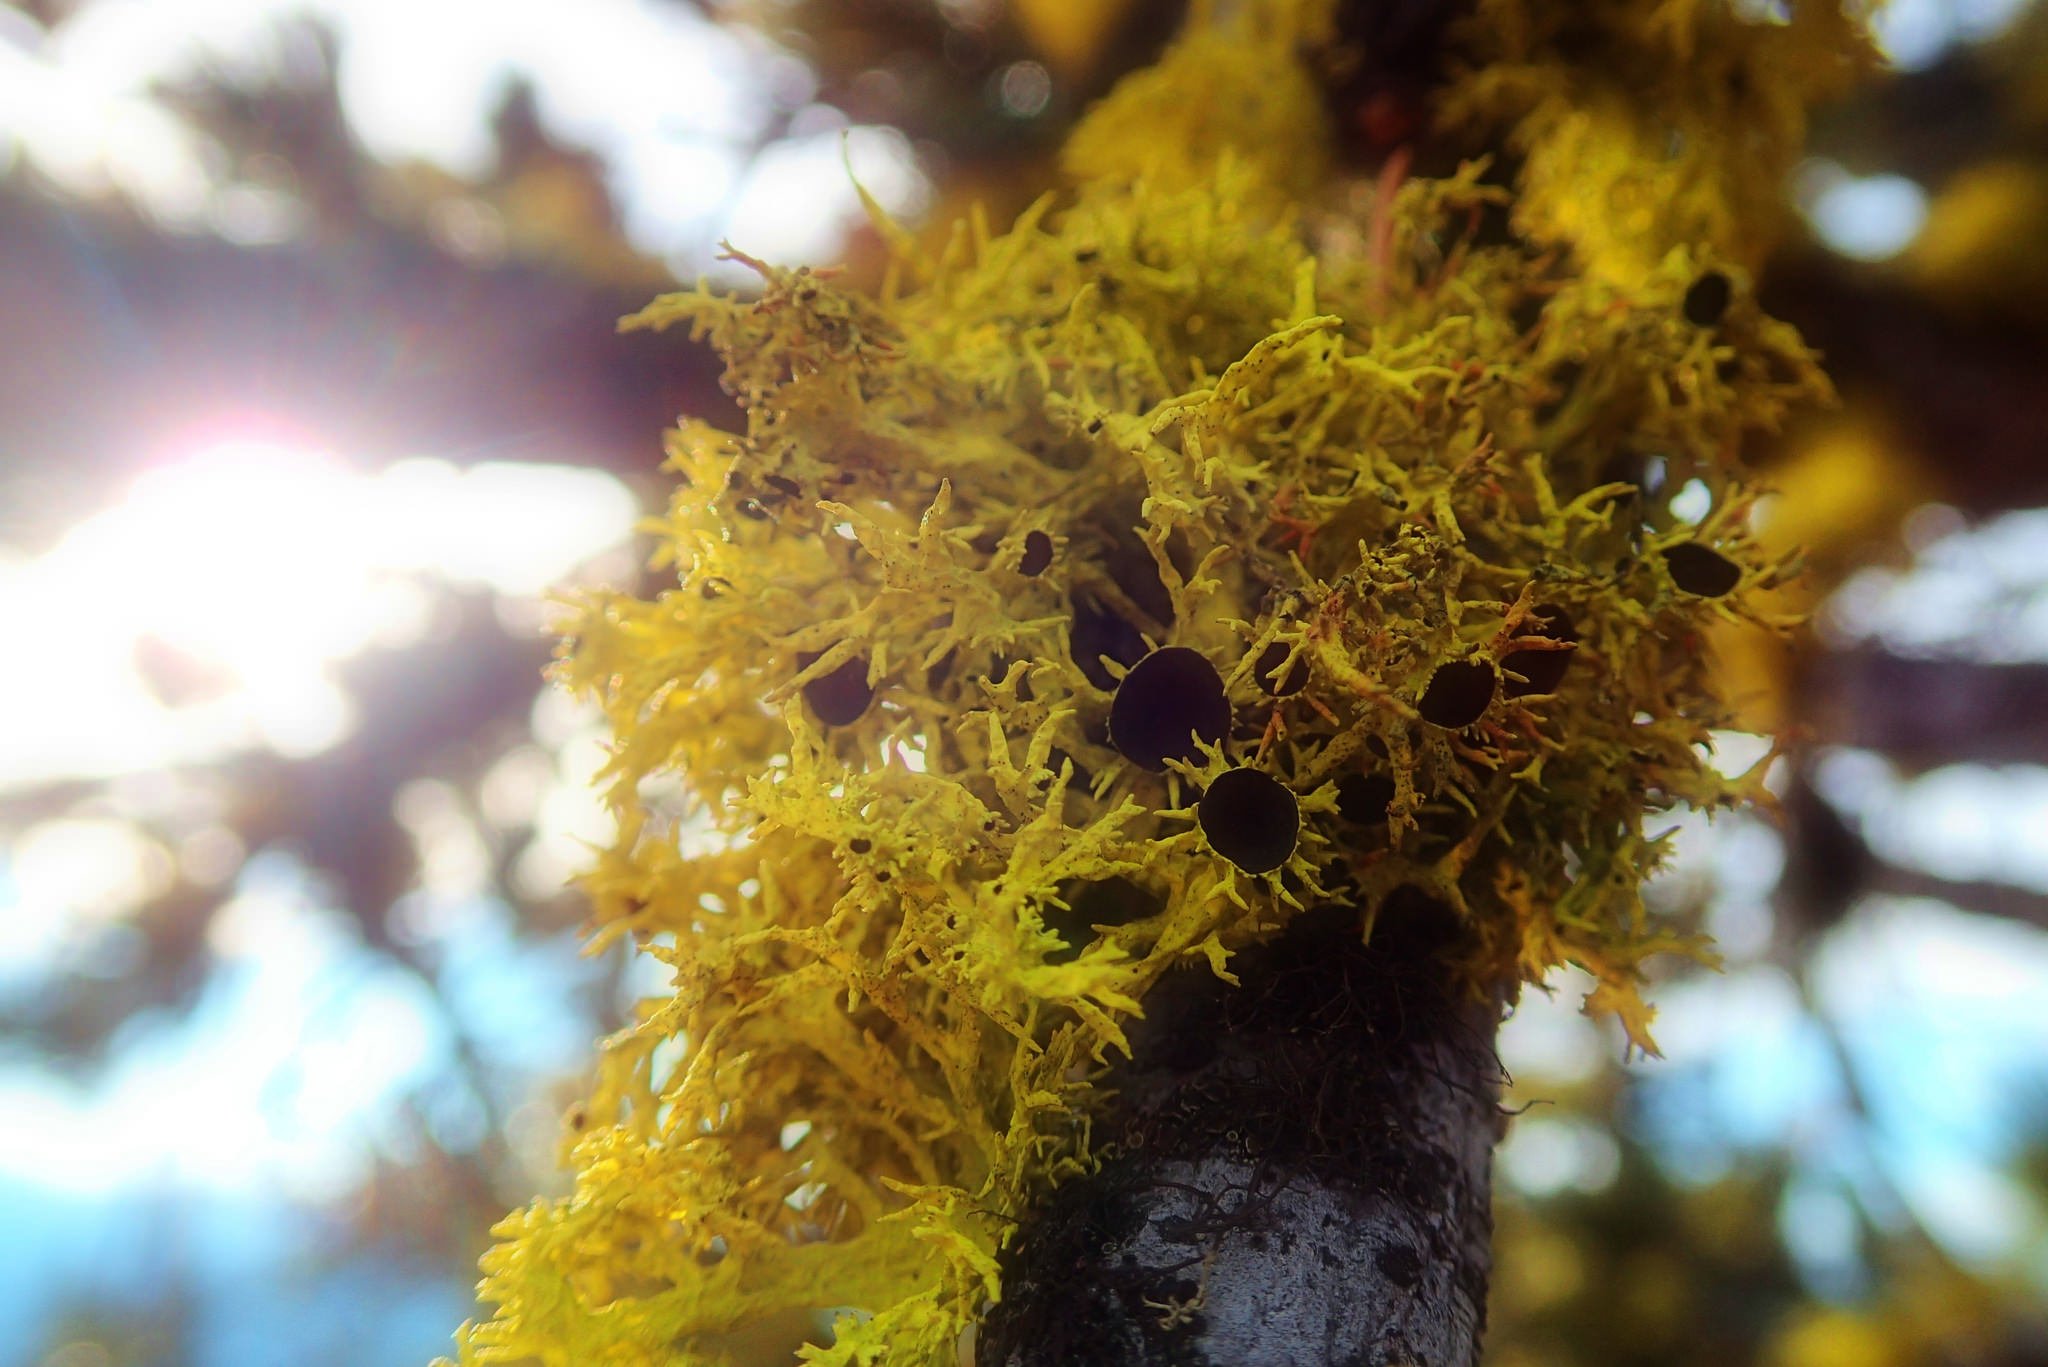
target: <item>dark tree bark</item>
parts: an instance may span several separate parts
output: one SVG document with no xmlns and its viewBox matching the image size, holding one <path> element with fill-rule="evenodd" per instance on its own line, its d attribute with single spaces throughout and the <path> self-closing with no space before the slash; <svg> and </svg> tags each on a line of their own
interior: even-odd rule
<svg viewBox="0 0 2048 1367">
<path fill-rule="evenodd" d="M 1816 656 L 1802 685 L 1803 713 L 1813 723 L 1819 742 L 1876 749 L 1899 764 L 1915 769 L 1962 763 L 2038 763 L 2048 758 L 2048 666 L 2037 662 L 2000 663 L 1894 655 L 1878 647 L 1855 647 Z"/>
<path fill-rule="evenodd" d="M 2043 320 L 1996 316 L 1981 307 L 1942 303 L 1901 285 L 1878 283 L 1825 254 L 1813 252 L 1777 262 L 1760 299 L 1766 310 L 1793 324 L 1820 353 L 1851 409 L 1882 414 L 1945 501 L 1976 517 L 2048 502 L 2048 406 L 2038 401 L 2048 329 Z"/>
<path fill-rule="evenodd" d="M 1304 915 L 1281 938 L 1233 958 L 1234 989 L 1198 969 L 1162 982 L 1147 999 L 1147 1019 L 1097 1136 L 1112 1145 L 1098 1175 L 1057 1188 L 1004 1255 L 1004 1299 L 985 1320 L 976 1357 L 981 1367 L 1468 1367 L 1477 1360 L 1490 1266 L 1490 1158 L 1500 1132 L 1499 1065 L 1492 1048 L 1499 1004 L 1471 999 L 1455 988 L 1440 958 L 1455 929 L 1447 912 L 1421 898 L 1396 894 L 1382 910 L 1372 945 L 1360 946 L 1358 912 L 1331 908 Z"/>
</svg>

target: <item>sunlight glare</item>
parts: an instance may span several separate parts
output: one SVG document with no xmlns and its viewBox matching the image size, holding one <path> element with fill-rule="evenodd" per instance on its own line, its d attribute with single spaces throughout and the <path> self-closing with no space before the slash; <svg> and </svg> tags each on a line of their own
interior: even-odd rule
<svg viewBox="0 0 2048 1367">
<path fill-rule="evenodd" d="M 172 876 L 172 861 L 163 847 L 126 822 L 91 819 L 69 819 L 44 822 L 30 828 L 13 846 L 11 871 L 17 900 L 15 914 L 41 905 L 98 920 L 118 916 L 166 890 Z"/>
<path fill-rule="evenodd" d="M 127 822 L 101 819 L 67 819 L 38 822 L 10 842 L 0 843 L 0 987 L 15 979 L 31 981 L 67 951 L 95 949 L 104 938 L 107 925 L 161 894 L 170 884 L 174 868 L 169 852 Z"/>
<path fill-rule="evenodd" d="M 393 814 L 413 840 L 419 864 L 419 886 L 430 898 L 457 899 L 481 895 L 491 887 L 493 872 L 490 848 L 471 816 L 463 793 L 455 786 L 438 780 L 418 779 L 399 788 L 393 803 Z"/>
<path fill-rule="evenodd" d="M 1581 1002 L 1592 984 L 1591 976 L 1576 967 L 1556 970 L 1546 983 L 1547 991 L 1525 989 L 1501 1028 L 1497 1043 L 1498 1054 L 1511 1075 L 1549 1086 L 1583 1082 L 1596 1075 L 1607 1059 L 1607 1045 L 1598 1027 L 1580 1011 Z"/>
<path fill-rule="evenodd" d="M 844 133 L 834 130 L 775 143 L 753 161 L 723 231 L 726 238 L 742 252 L 779 264 L 825 261 L 838 251 L 848 227 L 860 221 L 862 210 L 855 185 L 845 172 L 849 160 L 855 177 L 891 215 L 914 219 L 929 207 L 933 192 L 906 137 L 892 128 L 856 127 Z M 750 280 L 752 272 L 736 262 L 720 262 L 712 278 L 729 281 Z"/>
<path fill-rule="evenodd" d="M 320 753 L 351 735 L 358 721 L 333 667 L 366 649 L 407 645 L 431 628 L 431 584 L 470 586 L 521 599 L 564 580 L 628 540 L 638 510 L 632 493 L 609 474 L 572 467 L 484 463 L 463 469 L 441 460 L 411 459 L 367 475 L 324 453 L 246 438 L 204 445 L 187 459 L 151 469 L 115 504 L 82 522 L 40 558 L 0 560 L 0 586 L 21 639 L 35 641 L 48 666 L 0 675 L 0 707 L 39 722 L 0 734 L 0 791 L 64 777 L 101 777 L 200 762 L 260 746 L 291 757 Z M 193 697 L 171 697 L 149 667 L 160 656 L 201 681 Z"/>
<path fill-rule="evenodd" d="M 1526 1114 L 1513 1119 L 1506 1138 L 1496 1152 L 1497 1169 L 1506 1182 L 1523 1193 L 1539 1198 L 1553 1196 L 1568 1190 L 1586 1193 L 1604 1190 L 1618 1177 L 1622 1160 L 1619 1146 L 1610 1134 L 1591 1123 L 1571 1116 Z"/>
<path fill-rule="evenodd" d="M 1815 157 L 1802 164 L 1794 176 L 1794 195 L 1815 232 L 1830 248 L 1854 260 L 1876 262 L 1894 257 L 1911 245 L 1926 221 L 1929 201 L 1926 190 L 1912 179 L 1895 174 L 1855 175 L 1835 161 Z"/>
<path fill-rule="evenodd" d="M 2030 0 L 1891 0 L 1876 8 L 1872 21 L 1881 51 L 1895 68 L 1906 71 L 1924 70 L 1943 58 L 1955 44 L 1985 42 L 2009 27 Z"/>
</svg>

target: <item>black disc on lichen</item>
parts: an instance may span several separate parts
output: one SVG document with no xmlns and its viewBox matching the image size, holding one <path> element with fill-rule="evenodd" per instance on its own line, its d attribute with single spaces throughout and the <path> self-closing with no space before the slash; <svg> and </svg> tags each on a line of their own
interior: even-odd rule
<svg viewBox="0 0 2048 1367">
<path fill-rule="evenodd" d="M 805 684 L 802 689 L 803 696 L 819 720 L 829 726 L 845 726 L 858 719 L 866 711 L 874 693 L 867 681 L 868 662 L 864 657 L 856 656 L 823 675 Z M 818 653 L 803 652 L 798 656 L 800 668 L 807 668 L 822 656 Z"/>
<path fill-rule="evenodd" d="M 1218 671 L 1200 652 L 1184 647 L 1167 647 L 1151 652 L 1132 667 L 1117 687 L 1109 715 L 1110 740 L 1117 750 L 1140 766 L 1153 771 L 1164 770 L 1167 760 L 1195 758 L 1197 739 L 1216 744 L 1226 735 L 1230 720 L 1230 709 Z"/>
<path fill-rule="evenodd" d="M 1066 908 L 1047 906 L 1040 915 L 1044 926 L 1061 937 L 1063 946 L 1046 955 L 1047 963 L 1071 962 L 1095 937 L 1095 926 L 1120 926 L 1155 915 L 1165 907 L 1165 898 L 1124 877 L 1114 876 L 1097 881 L 1067 880 L 1059 884 L 1058 893 Z"/>
<path fill-rule="evenodd" d="M 1383 774 L 1367 775 L 1354 772 L 1339 780 L 1337 790 L 1337 811 L 1342 819 L 1364 827 L 1386 822 L 1389 806 L 1397 791 L 1392 777 Z"/>
<path fill-rule="evenodd" d="M 1665 549 L 1662 553 L 1674 584 L 1685 592 L 1703 597 L 1720 597 L 1734 589 L 1742 577 L 1741 567 L 1713 549 L 1697 543 L 1682 543 Z"/>
<path fill-rule="evenodd" d="M 1700 328 L 1711 328 L 1720 321 L 1732 301 L 1732 284 L 1727 275 L 1719 271 L 1709 271 L 1704 273 L 1689 286 L 1682 300 L 1682 314 L 1688 322 Z"/>
<path fill-rule="evenodd" d="M 1053 541 L 1047 533 L 1041 530 L 1033 530 L 1026 534 L 1018 566 L 1019 573 L 1029 577 L 1035 577 L 1041 574 L 1050 566 L 1054 552 Z"/>
<path fill-rule="evenodd" d="M 1465 660 L 1442 665 L 1434 673 L 1418 704 L 1418 710 L 1426 722 L 1449 729 L 1463 728 L 1478 720 L 1492 700 L 1499 680 L 1494 666 L 1486 660 Z"/>
<path fill-rule="evenodd" d="M 1309 672 L 1305 659 L 1297 657 L 1276 684 L 1273 676 L 1287 660 L 1290 646 L 1276 641 L 1263 651 L 1254 666 L 1254 674 L 1260 687 L 1273 696 L 1287 696 L 1300 692 L 1308 682 Z"/>
<path fill-rule="evenodd" d="M 1299 838 L 1299 808 L 1295 796 L 1285 785 L 1261 771 L 1243 768 L 1228 770 L 1209 785 L 1198 802 L 1198 821 L 1212 848 L 1243 871 L 1254 874 L 1269 873 L 1287 862 Z"/>
<path fill-rule="evenodd" d="M 1501 662 L 1505 673 L 1521 675 L 1522 679 L 1507 678 L 1503 679 L 1503 691 L 1507 697 L 1554 693 L 1576 652 L 1572 650 L 1516 650 L 1508 653 Z M 1571 618 L 1561 607 L 1545 604 L 1536 607 L 1529 618 L 1517 632 L 1517 636 L 1537 636 L 1552 640 L 1576 643 L 1579 638 Z"/>
</svg>

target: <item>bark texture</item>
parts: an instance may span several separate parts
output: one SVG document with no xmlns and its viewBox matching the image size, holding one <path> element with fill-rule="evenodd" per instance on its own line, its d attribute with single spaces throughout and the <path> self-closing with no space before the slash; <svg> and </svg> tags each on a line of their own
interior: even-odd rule
<svg viewBox="0 0 2048 1367">
<path fill-rule="evenodd" d="M 1490 1158 L 1500 1130 L 1499 1065 L 1491 1047 L 1499 1009 L 1455 994 L 1437 958 L 1453 929 L 1447 913 L 1423 899 L 1396 894 L 1383 910 L 1372 946 L 1359 946 L 1357 911 L 1328 909 L 1301 917 L 1286 935 L 1231 961 L 1244 986 L 1234 990 L 1200 969 L 1162 983 L 1147 1000 L 1148 1018 L 1098 1137 L 1113 1146 L 1098 1175 L 1057 1189 L 1004 1254 L 1004 1298 L 985 1319 L 975 1358 L 980 1367 L 1468 1367 L 1477 1361 L 1490 1265 Z"/>
</svg>

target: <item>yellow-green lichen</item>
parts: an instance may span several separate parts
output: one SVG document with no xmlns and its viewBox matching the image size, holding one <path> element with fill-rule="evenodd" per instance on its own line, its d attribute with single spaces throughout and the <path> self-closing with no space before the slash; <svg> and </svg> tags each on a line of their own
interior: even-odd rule
<svg viewBox="0 0 2048 1367">
<path fill-rule="evenodd" d="M 1228 974 L 1231 953 L 1318 902 L 1355 904 L 1364 930 L 1392 889 L 1419 886 L 1466 919 L 1473 989 L 1500 993 L 1573 962 L 1598 979 L 1587 1008 L 1617 1012 L 1636 1046 L 1651 1048 L 1639 974 L 1647 956 L 1704 949 L 1647 914 L 1638 889 L 1665 852 L 1654 814 L 1755 795 L 1706 766 L 1703 746 L 1722 715 L 1701 662 L 1700 636 L 1788 571 L 1754 549 L 1740 445 L 1826 388 L 1807 351 L 1749 296 L 1767 228 L 1736 173 L 1760 137 L 1783 165 L 1802 74 L 1847 61 L 1842 23 L 1746 24 L 1715 3 L 1583 6 L 1497 0 L 1450 106 L 1527 157 L 1513 187 L 1488 182 L 1484 165 L 1333 205 L 1320 195 L 1330 149 L 1302 55 L 1328 36 L 1319 6 L 1257 6 L 1231 31 L 1198 31 L 1084 122 L 1066 160 L 1075 182 L 998 236 L 969 222 L 934 260 L 907 249 L 879 299 L 843 291 L 828 273 L 763 265 L 757 299 L 692 290 L 655 302 L 633 324 L 688 327 L 724 355 L 744 434 L 686 422 L 668 444 L 678 492 L 655 530 L 677 584 L 651 601 L 608 595 L 581 605 L 559 677 L 603 706 L 617 742 L 603 778 L 621 833 L 586 877 L 600 947 L 629 934 L 674 970 L 674 990 L 612 1041 L 567 1143 L 574 1192 L 509 1216 L 483 1266 L 493 1317 L 462 1332 L 462 1363 L 719 1364 L 730 1332 L 780 1312 L 846 1310 L 818 1363 L 948 1363 L 997 1285 L 995 1253 L 1033 1197 L 1091 1164 L 1090 1098 L 1153 982 L 1177 969 Z M 1229 733 L 1154 773 L 1122 756 L 1105 727 L 1118 678 L 1148 648 L 1198 650 L 1225 683 Z M 1192 801 L 1235 766 L 1271 774 L 1296 795 L 1302 835 L 1277 871 L 1248 875 L 1210 847 Z M 1756 133 L 1693 87 L 1615 83 L 1573 102 L 1573 46 L 1679 55 L 1777 113 Z M 1476 724 L 1453 731 L 1424 719 L 1431 679 L 1455 662 L 1501 663 L 1565 644 L 1577 640 L 1554 694 L 1500 687 Z M 1157 899 L 1153 913 L 1081 933 L 1065 913 L 1086 885 L 1116 877 Z M 1740 574 L 1731 593 L 1686 592 L 1665 550 L 1708 545 Z M 1386 820 L 1359 824 L 1339 814 L 1345 782 L 1389 782 Z M 1709 324 L 1684 317 L 1686 291 L 1712 271 L 1732 287 Z M 1679 117 L 1684 154 L 1647 156 L 1642 131 Z M 1610 221 L 1594 210 L 1622 185 L 1655 210 Z M 1697 480 L 1706 511 L 1684 522 L 1669 495 Z M 1216 88 L 1261 92 L 1241 122 Z"/>
</svg>

